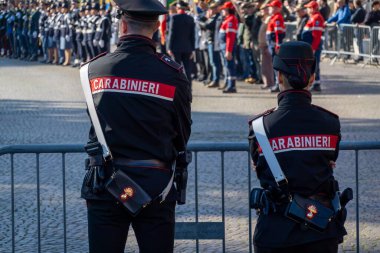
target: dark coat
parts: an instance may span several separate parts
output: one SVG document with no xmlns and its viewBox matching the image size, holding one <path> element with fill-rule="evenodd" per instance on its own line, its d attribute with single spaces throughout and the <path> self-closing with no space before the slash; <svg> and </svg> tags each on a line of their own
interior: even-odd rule
<svg viewBox="0 0 380 253">
<path fill-rule="evenodd" d="M 169 31 L 167 42 L 168 43 L 167 48 L 173 52 L 178 53 L 189 53 L 195 50 L 195 24 L 194 19 L 190 16 L 186 14 L 177 14 L 172 16 L 171 16 L 170 20 Z"/>
</svg>

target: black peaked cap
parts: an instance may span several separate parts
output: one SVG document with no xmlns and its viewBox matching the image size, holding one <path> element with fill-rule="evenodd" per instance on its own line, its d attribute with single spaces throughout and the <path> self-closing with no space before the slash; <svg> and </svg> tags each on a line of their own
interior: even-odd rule
<svg viewBox="0 0 380 253">
<path fill-rule="evenodd" d="M 113 0 L 119 8 L 122 13 L 123 14 L 132 19 L 143 21 L 152 21 L 157 20 L 159 15 L 167 14 L 168 12 L 166 8 L 164 7 L 162 3 L 157 0 Z"/>
<path fill-rule="evenodd" d="M 289 77 L 290 76 L 294 77 L 293 83 L 290 83 L 293 87 L 301 89 L 307 86 L 307 82 L 310 77 L 315 71 L 315 59 L 313 51 L 310 44 L 304 42 L 296 41 L 288 42 L 281 45 L 279 52 L 274 58 L 273 63 L 273 68 L 285 74 Z"/>
</svg>

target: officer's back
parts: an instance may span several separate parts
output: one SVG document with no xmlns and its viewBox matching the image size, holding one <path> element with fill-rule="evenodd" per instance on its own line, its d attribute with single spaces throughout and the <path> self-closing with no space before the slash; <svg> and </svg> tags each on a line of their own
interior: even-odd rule
<svg viewBox="0 0 380 253">
<path fill-rule="evenodd" d="M 168 57 L 162 60 L 155 52 L 155 46 L 151 41 L 141 36 L 133 35 L 122 38 L 116 51 L 100 58 L 90 64 L 90 81 L 92 78 L 95 87 L 100 89 L 100 82 L 97 78 L 102 77 L 104 89 L 112 89 L 120 91 L 123 95 L 119 93 L 105 92 L 98 97 L 101 101 L 97 109 L 102 113 L 104 121 L 108 123 L 105 132 L 109 145 L 115 156 L 123 157 L 127 156 L 137 159 L 149 159 L 153 157 L 166 162 L 173 161 L 175 157 L 172 144 L 176 125 L 172 124 L 180 113 L 175 110 L 189 110 L 181 102 L 189 100 L 189 86 L 185 86 L 188 82 L 183 75 L 178 74 L 182 69 L 171 66 L 162 61 L 169 61 Z M 180 121 L 189 122 L 189 118 L 181 118 Z M 119 118 L 115 115 L 124 115 Z M 182 129 L 188 132 L 189 129 Z"/>
<path fill-rule="evenodd" d="M 179 52 L 190 53 L 194 51 L 195 45 L 195 25 L 193 17 L 189 16 L 185 12 L 181 12 L 172 16 L 171 15 L 170 23 L 170 27 L 168 39 L 168 48 L 173 52 Z"/>
</svg>

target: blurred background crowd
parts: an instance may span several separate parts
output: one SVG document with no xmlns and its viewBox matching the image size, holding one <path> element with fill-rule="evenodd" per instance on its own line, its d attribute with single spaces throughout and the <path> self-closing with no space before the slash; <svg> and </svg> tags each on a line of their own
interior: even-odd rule
<svg viewBox="0 0 380 253">
<path fill-rule="evenodd" d="M 161 17 L 161 27 L 154 37 L 158 51 L 169 55 L 183 65 L 188 79 L 202 82 L 207 88 L 217 88 L 226 93 L 237 93 L 236 80 L 258 85 L 272 92 L 279 92 L 277 76 L 272 66 L 272 59 L 284 41 L 294 40 L 305 41 L 311 45 L 317 60 L 316 79 L 310 90 L 321 91 L 319 64 L 322 54 L 333 59 L 340 57 L 354 62 L 377 63 L 380 58 L 380 0 L 374 0 L 252 0 L 238 1 L 192 0 L 186 1 L 160 0 L 168 8 L 169 14 Z M 109 52 L 118 42 L 118 13 L 111 1 L 56 1 L 46 0 L 34 1 L 0 0 L 0 56 L 29 61 L 40 61 L 44 63 L 76 67 L 101 53 Z"/>
</svg>

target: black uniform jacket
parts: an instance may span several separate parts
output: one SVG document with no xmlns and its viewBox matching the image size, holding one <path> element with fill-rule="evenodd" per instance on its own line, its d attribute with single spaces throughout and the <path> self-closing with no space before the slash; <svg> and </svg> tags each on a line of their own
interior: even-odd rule
<svg viewBox="0 0 380 253">
<path fill-rule="evenodd" d="M 167 41 L 167 48 L 173 52 L 178 53 L 190 53 L 195 50 L 195 26 L 194 19 L 190 16 L 186 14 L 176 14 L 170 17 L 169 31 Z"/>
<path fill-rule="evenodd" d="M 155 159 L 165 163 L 170 164 L 175 160 L 178 152 L 185 150 L 191 131 L 191 91 L 190 84 L 183 73 L 182 67 L 167 56 L 156 53 L 154 42 L 148 38 L 136 35 L 129 35 L 121 38 L 118 47 L 115 52 L 101 56 L 89 63 L 89 76 L 96 109 L 108 145 L 114 158 L 119 158 L 139 160 Z M 171 172 L 170 167 L 166 170 L 150 168 L 130 168 L 127 173 L 146 190 L 153 197 L 157 196 L 169 182 Z M 90 142 L 96 141 L 96 136 L 92 127 L 90 131 Z"/>
<path fill-rule="evenodd" d="M 338 116 L 322 108 L 312 105 L 310 92 L 303 90 L 288 90 L 278 94 L 278 108 L 270 110 L 254 118 L 264 116 L 264 125 L 267 136 L 278 161 L 288 180 L 290 193 L 298 193 L 306 197 L 319 193 L 331 194 L 330 182 L 333 178 L 333 171 L 329 162 L 337 160 L 340 137 L 340 124 Z M 323 234 L 309 229 L 305 231 L 301 230 L 300 225 L 285 217 L 283 211 L 259 216 L 254 236 L 254 242 L 256 246 L 274 248 L 292 246 L 334 237 L 341 238 L 347 233 L 340 221 L 334 220 L 330 223 L 328 229 Z M 255 137 L 250 120 L 250 131 L 249 135 L 250 151 L 261 186 L 265 189 L 276 186 L 275 181 Z"/>
</svg>

